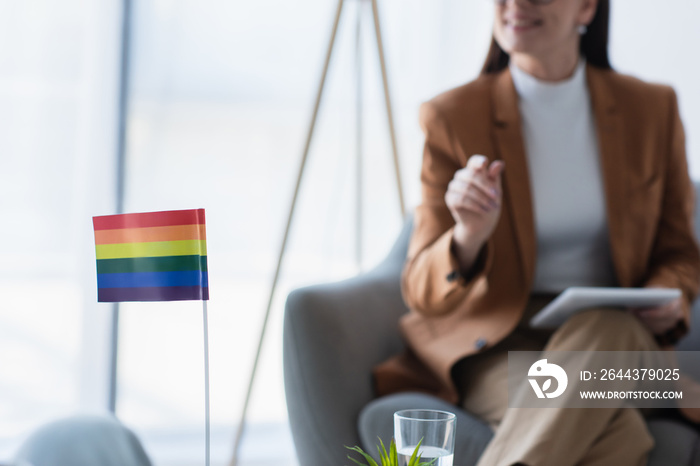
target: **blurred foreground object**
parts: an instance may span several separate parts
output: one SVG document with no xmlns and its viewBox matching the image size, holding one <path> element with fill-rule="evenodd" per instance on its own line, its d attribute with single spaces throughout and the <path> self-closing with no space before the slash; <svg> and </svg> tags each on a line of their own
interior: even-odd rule
<svg viewBox="0 0 700 466">
<path fill-rule="evenodd" d="M 51 422 L 35 432 L 24 442 L 15 459 L 15 465 L 48 466 L 153 466 L 139 440 L 132 431 L 121 424 L 117 419 L 110 416 L 76 416 Z"/>
</svg>

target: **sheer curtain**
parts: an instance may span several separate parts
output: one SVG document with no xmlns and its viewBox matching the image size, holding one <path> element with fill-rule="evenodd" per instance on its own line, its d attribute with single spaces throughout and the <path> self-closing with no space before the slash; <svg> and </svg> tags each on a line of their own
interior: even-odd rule
<svg viewBox="0 0 700 466">
<path fill-rule="evenodd" d="M 96 305 L 94 250 L 90 216 L 113 209 L 113 177 L 120 5 L 117 1 L 0 1 L 0 195 L 3 221 L 0 236 L 0 293 L 3 297 L 0 312 L 0 460 L 8 459 L 22 438 L 45 421 L 77 411 L 103 410 L 106 405 L 106 360 L 109 310 Z"/>
</svg>

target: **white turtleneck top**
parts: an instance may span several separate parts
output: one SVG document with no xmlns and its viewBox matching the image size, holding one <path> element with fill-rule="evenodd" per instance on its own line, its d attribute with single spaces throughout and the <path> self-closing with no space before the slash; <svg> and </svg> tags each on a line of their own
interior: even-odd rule
<svg viewBox="0 0 700 466">
<path fill-rule="evenodd" d="M 597 138 L 585 73 L 585 62 L 581 60 L 571 78 L 553 83 L 542 81 L 526 73 L 511 63 L 510 69 L 519 100 L 523 136 L 529 169 L 537 240 L 536 269 L 532 293 L 558 293 L 570 286 L 616 286 L 610 251 L 607 226 L 605 197 Z"/>
</svg>

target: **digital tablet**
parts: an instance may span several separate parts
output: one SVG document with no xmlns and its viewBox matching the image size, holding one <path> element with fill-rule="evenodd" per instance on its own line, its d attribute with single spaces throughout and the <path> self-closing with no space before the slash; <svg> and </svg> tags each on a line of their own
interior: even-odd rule
<svg viewBox="0 0 700 466">
<path fill-rule="evenodd" d="M 630 307 L 653 307 L 665 304 L 681 296 L 681 291 L 677 289 L 645 288 L 614 288 L 592 287 L 570 287 L 564 291 L 548 305 L 537 313 L 530 321 L 530 326 L 534 328 L 557 328 L 567 320 L 572 315 L 583 310 L 602 307 L 624 309 Z"/>
</svg>

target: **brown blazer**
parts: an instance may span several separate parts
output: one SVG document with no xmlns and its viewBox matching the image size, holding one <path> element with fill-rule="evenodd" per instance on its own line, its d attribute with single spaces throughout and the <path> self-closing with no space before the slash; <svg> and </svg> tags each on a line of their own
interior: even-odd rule
<svg viewBox="0 0 700 466">
<path fill-rule="evenodd" d="M 518 99 L 509 70 L 483 77 L 439 96 L 421 106 L 420 118 L 426 139 L 421 175 L 422 203 L 415 209 L 414 226 L 402 279 L 402 292 L 410 311 L 399 324 L 408 350 L 375 368 L 376 391 L 379 395 L 408 390 L 427 391 L 455 403 L 458 396 L 449 371 L 458 360 L 498 343 L 516 327 L 529 297 L 535 269 L 536 242 L 526 154 L 522 138 Z M 700 285 L 700 257 L 693 233 L 693 187 L 688 175 L 684 136 L 675 94 L 670 87 L 650 84 L 610 71 L 588 65 L 586 71 L 598 138 L 606 197 L 610 243 L 617 280 L 622 287 L 664 286 L 682 289 L 684 319 L 669 334 L 658 336 L 660 344 L 671 344 L 687 331 L 690 305 Z M 450 248 L 454 221 L 443 200 L 449 181 L 473 153 L 504 160 L 503 207 L 497 227 L 482 252 L 475 272 L 469 279 L 454 273 L 458 267 Z"/>
</svg>

